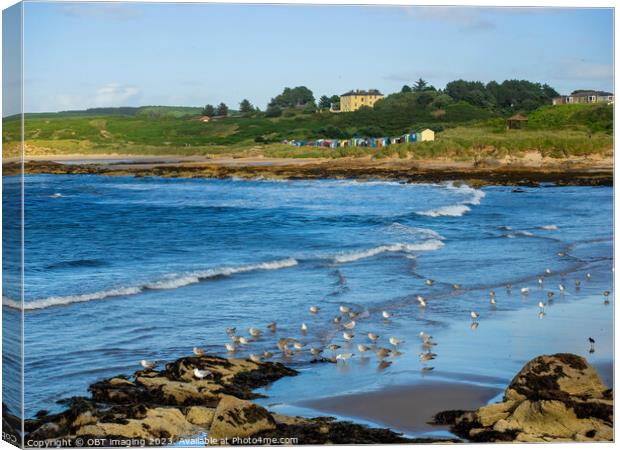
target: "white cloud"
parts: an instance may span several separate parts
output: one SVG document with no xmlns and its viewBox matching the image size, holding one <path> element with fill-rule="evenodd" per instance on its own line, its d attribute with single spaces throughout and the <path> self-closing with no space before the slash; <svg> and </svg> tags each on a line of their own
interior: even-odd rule
<svg viewBox="0 0 620 450">
<path fill-rule="evenodd" d="M 134 86 L 127 86 L 116 83 L 110 83 L 97 89 L 93 98 L 93 102 L 95 107 L 104 106 L 123 106 L 128 102 L 134 101 L 138 99 L 140 95 L 140 90 Z"/>
</svg>

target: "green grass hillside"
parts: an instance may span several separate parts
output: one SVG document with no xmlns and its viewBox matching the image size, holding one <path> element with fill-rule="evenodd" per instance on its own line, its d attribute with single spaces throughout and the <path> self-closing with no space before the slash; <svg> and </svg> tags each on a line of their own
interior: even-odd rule
<svg viewBox="0 0 620 450">
<path fill-rule="evenodd" d="M 529 124 L 525 130 L 506 130 L 504 119 L 483 108 L 460 102 L 430 109 L 417 106 L 404 94 L 398 94 L 378 103 L 375 108 L 365 108 L 353 113 L 336 114 L 293 109 L 287 110 L 279 117 L 267 117 L 262 113 L 255 113 L 248 117 L 233 116 L 205 123 L 199 120 L 199 108 L 172 107 L 108 108 L 47 114 L 26 114 L 25 119 L 25 138 L 29 154 L 102 154 L 106 153 L 129 154 L 230 154 L 261 151 L 271 156 L 295 157 L 306 156 L 336 156 L 371 154 L 380 157 L 386 152 L 396 152 L 403 156 L 413 152 L 431 157 L 442 155 L 468 158 L 478 149 L 485 148 L 499 156 L 530 149 L 557 156 L 607 151 L 613 148 L 613 107 L 608 105 L 577 105 L 543 106 L 529 114 Z M 427 127 L 438 131 L 435 142 L 382 150 L 359 148 L 326 150 L 300 149 L 278 144 L 285 139 L 347 138 L 354 136 L 393 136 Z M 21 132 L 19 117 L 3 119 L 4 157 L 18 155 Z"/>
</svg>

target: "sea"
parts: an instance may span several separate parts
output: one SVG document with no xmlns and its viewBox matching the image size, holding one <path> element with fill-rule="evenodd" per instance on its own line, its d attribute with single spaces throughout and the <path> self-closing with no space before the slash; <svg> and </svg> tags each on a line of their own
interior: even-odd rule
<svg viewBox="0 0 620 450">
<path fill-rule="evenodd" d="M 263 329 L 263 336 L 238 349 L 237 358 L 272 350 L 274 359 L 299 370 L 301 375 L 279 381 L 261 392 L 269 396 L 260 402 L 278 411 L 313 416 L 321 413 L 298 406 L 299 401 L 439 380 L 505 388 L 522 364 L 542 353 L 571 352 L 582 355 L 595 365 L 609 384 L 613 358 L 613 189 L 609 187 L 560 187 L 550 184 L 533 187 L 489 186 L 478 189 L 456 181 L 437 184 L 413 184 L 390 181 L 323 180 L 301 181 L 186 179 L 89 175 L 27 175 L 24 179 L 24 416 L 33 417 L 39 410 L 60 411 L 59 399 L 88 395 L 88 385 L 103 378 L 137 371 L 141 359 L 168 361 L 191 354 L 193 346 L 226 357 L 227 327 L 236 327 L 238 335 L 248 336 L 248 327 Z M 281 337 L 297 337 L 307 348 L 341 344 L 339 352 L 354 354 L 349 361 L 315 363 L 307 350 L 285 360 L 277 353 L 276 342 Z M 21 318 L 18 283 L 5 283 L 3 295 L 5 346 L 18 347 Z M 388 337 L 401 339 L 400 355 L 391 358 L 389 367 L 379 367 L 373 354 L 361 355 L 356 344 L 369 344 L 367 332 L 379 334 L 379 346 L 391 347 Z M 4 176 L 5 216 L 5 248 L 16 235 L 18 205 L 6 200 L 19 195 L 21 178 Z M 5 351 L 5 402 L 15 414 L 19 403 L 18 354 Z M 333 323 L 342 305 L 358 313 L 352 346 L 344 344 L 342 324 Z M 421 363 L 419 332 L 434 335 L 436 359 Z M 5 265 L 5 276 L 14 280 L 18 265 Z M 277 333 L 268 332 L 266 324 L 276 321 Z M 474 324 L 469 314 L 473 311 L 481 316 Z M 321 308 L 316 315 L 309 312 L 311 305 Z M 490 304 L 491 291 L 495 293 L 496 305 Z M 426 307 L 419 305 L 418 296 L 425 298 Z M 604 290 L 612 291 L 605 303 Z M 325 349 L 327 359 L 336 355 Z M 587 338 L 597 341 L 592 349 Z"/>
</svg>

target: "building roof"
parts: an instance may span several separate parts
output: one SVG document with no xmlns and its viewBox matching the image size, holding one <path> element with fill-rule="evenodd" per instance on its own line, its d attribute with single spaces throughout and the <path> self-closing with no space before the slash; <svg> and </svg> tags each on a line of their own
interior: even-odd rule
<svg viewBox="0 0 620 450">
<path fill-rule="evenodd" d="M 341 95 L 341 97 L 348 96 L 354 96 L 375 95 L 383 95 L 379 90 L 375 89 L 369 89 L 368 91 L 360 90 L 352 90 L 346 93 Z"/>
<path fill-rule="evenodd" d="M 520 114 L 516 114 L 506 120 L 517 121 L 527 121 L 528 119 L 527 117 Z"/>
<path fill-rule="evenodd" d="M 613 93 L 603 91 L 587 90 L 589 91 L 574 92 L 569 95 L 569 96 L 574 97 L 581 97 L 593 95 L 602 96 L 613 96 Z"/>
</svg>

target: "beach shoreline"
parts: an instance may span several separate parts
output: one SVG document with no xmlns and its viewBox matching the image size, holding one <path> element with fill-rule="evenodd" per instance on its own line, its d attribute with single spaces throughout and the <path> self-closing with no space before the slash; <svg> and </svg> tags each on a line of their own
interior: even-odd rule
<svg viewBox="0 0 620 450">
<path fill-rule="evenodd" d="M 367 158 L 310 159 L 245 157 L 170 156 L 94 155 L 77 155 L 39 156 L 28 157 L 24 165 L 25 174 L 94 174 L 114 176 L 189 178 L 301 180 L 326 179 L 389 180 L 412 183 L 434 183 L 452 180 L 461 180 L 474 187 L 494 185 L 537 186 L 543 183 L 566 185 L 613 186 L 613 158 L 601 158 L 541 159 L 532 154 L 516 159 L 468 161 L 442 160 L 422 160 L 387 158 L 378 160 Z M 4 159 L 3 164 L 4 175 L 18 175 L 21 171 L 20 160 Z"/>
</svg>

